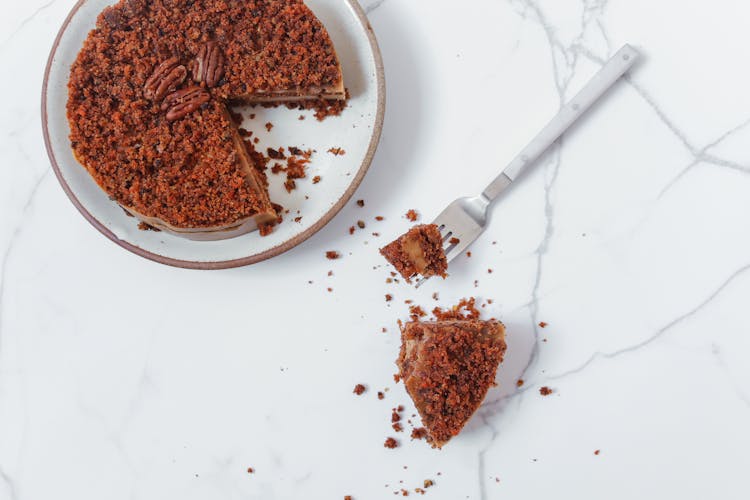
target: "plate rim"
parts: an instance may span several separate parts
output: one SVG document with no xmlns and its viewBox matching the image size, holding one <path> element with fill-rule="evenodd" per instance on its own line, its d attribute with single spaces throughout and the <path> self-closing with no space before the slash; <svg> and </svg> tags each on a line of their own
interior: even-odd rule
<svg viewBox="0 0 750 500">
<path fill-rule="evenodd" d="M 48 85 L 51 67 L 62 37 L 75 14 L 87 0 L 78 0 L 65 19 L 56 36 L 49 54 L 44 73 L 41 97 L 41 118 L 45 147 L 53 170 L 64 192 L 83 217 L 101 233 L 117 245 L 135 254 L 152 261 L 169 266 L 188 269 L 211 270 L 234 268 L 254 264 L 281 254 L 297 246 L 311 237 L 332 220 L 351 198 L 360 185 L 370 166 L 380 140 L 384 120 L 385 102 L 385 82 L 384 69 L 381 52 L 374 32 L 364 10 L 356 0 L 344 0 L 354 13 L 358 21 L 365 32 L 374 58 L 376 75 L 377 107 L 373 131 L 364 157 L 352 181 L 340 198 L 311 226 L 300 233 L 274 247 L 257 254 L 230 260 L 200 261 L 178 259 L 151 252 L 120 238 L 89 212 L 76 196 L 64 178 L 52 148 L 48 127 L 47 103 Z"/>
</svg>

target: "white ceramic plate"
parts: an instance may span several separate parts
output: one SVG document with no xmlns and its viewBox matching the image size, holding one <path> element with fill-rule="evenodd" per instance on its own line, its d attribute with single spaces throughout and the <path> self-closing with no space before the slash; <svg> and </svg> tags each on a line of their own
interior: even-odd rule
<svg viewBox="0 0 750 500">
<path fill-rule="evenodd" d="M 356 0 L 306 0 L 307 4 L 325 25 L 335 45 L 343 70 L 344 82 L 351 95 L 349 105 L 339 117 L 330 117 L 321 122 L 317 121 L 311 111 L 290 110 L 283 106 L 276 108 L 237 109 L 245 116 L 255 112 L 255 120 L 246 119 L 242 126 L 261 139 L 256 148 L 264 153 L 267 147 L 295 146 L 317 150 L 308 166 L 306 179 L 297 180 L 297 189 L 290 194 L 283 187 L 284 176 L 268 173 L 271 199 L 290 211 L 269 236 L 261 237 L 257 231 L 227 240 L 208 242 L 193 241 L 160 232 L 142 231 L 137 228 L 137 220 L 127 216 L 119 206 L 110 200 L 73 156 L 68 138 L 70 131 L 66 116 L 67 86 L 70 68 L 88 33 L 95 25 L 97 15 L 116 0 L 80 0 L 73 9 L 59 32 L 48 61 L 42 94 L 43 127 L 48 154 L 62 187 L 83 216 L 112 241 L 141 256 L 169 265 L 203 269 L 217 269 L 251 264 L 279 254 L 299 244 L 325 225 L 347 203 L 367 171 L 379 139 L 384 111 L 385 91 L 382 61 L 372 29 Z M 342 157 L 327 152 L 331 147 L 341 147 L 347 152 Z M 313 186 L 311 179 L 318 174 L 322 180 Z M 268 121 L 274 125 L 269 133 L 264 126 Z M 301 113 L 306 120 L 298 120 Z"/>
</svg>

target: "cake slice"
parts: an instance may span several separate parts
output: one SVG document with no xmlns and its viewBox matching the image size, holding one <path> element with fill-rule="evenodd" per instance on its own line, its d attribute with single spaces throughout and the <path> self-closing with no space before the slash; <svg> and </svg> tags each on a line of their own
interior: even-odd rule
<svg viewBox="0 0 750 500">
<path fill-rule="evenodd" d="M 386 246 L 380 249 L 380 253 L 385 257 L 408 282 L 413 277 L 418 274 L 425 277 L 438 276 L 445 277 L 448 263 L 443 248 L 442 236 L 437 226 L 433 224 L 425 224 L 412 227 L 408 232 Z"/>
<path fill-rule="evenodd" d="M 405 324 L 401 330 L 402 344 L 397 362 L 400 372 L 400 376 L 420 415 L 427 432 L 427 439 L 433 447 L 440 448 L 454 436 L 458 434 L 483 401 L 488 390 L 494 383 L 497 369 L 506 349 L 503 324 L 495 320 L 485 321 L 477 319 L 452 319 L 425 322 L 412 321 Z"/>
</svg>

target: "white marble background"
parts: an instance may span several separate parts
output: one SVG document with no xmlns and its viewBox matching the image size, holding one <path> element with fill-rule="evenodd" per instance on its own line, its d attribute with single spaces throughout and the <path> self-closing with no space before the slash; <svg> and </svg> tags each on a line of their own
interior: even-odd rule
<svg viewBox="0 0 750 500">
<path fill-rule="evenodd" d="M 39 99 L 44 64 L 54 36 L 74 0 L 4 0 L 0 26 L 0 280 L 0 500 L 259 499 L 392 498 L 395 491 L 433 479 L 430 498 L 682 498 L 750 498 L 750 325 L 750 92 L 750 5 L 742 0 L 474 0 L 470 2 L 383 0 L 364 3 L 382 48 L 387 73 L 388 107 L 382 142 L 373 166 L 355 198 L 366 199 L 365 209 L 352 204 L 311 240 L 282 256 L 251 267 L 218 272 L 198 272 L 163 267 L 128 253 L 105 239 L 74 210 L 51 173 L 41 137 Z M 391 377 L 399 343 L 395 321 L 406 316 L 405 298 L 430 306 L 435 290 L 445 305 L 466 294 L 495 299 L 486 311 L 507 323 L 510 347 L 496 387 L 463 434 L 439 452 L 390 430 L 390 407 L 411 402 Z M 415 207 L 428 219 L 453 197 L 478 191 L 615 49 L 627 41 L 642 48 L 645 61 L 497 205 L 491 227 L 472 248 L 473 256 L 455 261 L 449 281 L 433 281 L 418 291 L 389 284 L 375 248 L 408 227 L 402 213 Z M 346 229 L 360 218 L 368 229 L 349 236 Z M 391 451 L 381 445 L 392 434 L 402 445 Z M 358 381 L 370 388 L 361 398 L 350 393 Z M 345 255 L 334 263 L 323 257 L 330 248 Z M 556 391 L 545 399 L 537 391 L 545 384 Z M 383 402 L 374 393 L 388 386 Z"/>
</svg>

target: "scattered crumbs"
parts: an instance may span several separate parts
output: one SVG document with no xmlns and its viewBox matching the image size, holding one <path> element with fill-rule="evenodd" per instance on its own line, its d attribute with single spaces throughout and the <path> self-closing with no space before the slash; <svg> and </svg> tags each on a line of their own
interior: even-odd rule
<svg viewBox="0 0 750 500">
<path fill-rule="evenodd" d="M 497 483 L 501 482 L 500 481 L 499 477 L 495 477 L 495 482 Z"/>
<path fill-rule="evenodd" d="M 384 447 L 391 449 L 393 449 L 397 447 L 398 446 L 398 442 L 393 438 L 392 437 L 388 437 L 385 441 L 384 443 Z"/>
<path fill-rule="evenodd" d="M 459 239 L 455 237 L 451 237 L 449 241 L 449 244 L 454 245 L 458 245 L 456 244 L 460 243 L 460 239 Z"/>
<path fill-rule="evenodd" d="M 349 229 L 349 234 L 352 235 L 353 235 L 355 231 L 355 227 L 353 226 L 352 225 Z"/>
<path fill-rule="evenodd" d="M 247 473 L 249 474 L 253 474 L 255 471 L 253 467 L 248 467 L 247 469 Z"/>
<path fill-rule="evenodd" d="M 359 207 L 364 207 L 365 203 L 363 199 L 359 199 L 361 200 L 357 200 L 356 203 Z"/>
<path fill-rule="evenodd" d="M 298 120 L 303 121 L 301 120 L 305 120 L 305 116 L 303 115 L 299 115 Z M 351 498 L 350 496 L 349 498 Z"/>
<path fill-rule="evenodd" d="M 365 385 L 361 384 L 356 384 L 353 391 L 354 394 L 359 395 L 363 394 L 366 390 L 366 389 Z"/>
<path fill-rule="evenodd" d="M 540 388 L 539 391 L 542 396 L 547 396 L 553 393 L 553 390 L 550 388 L 546 386 L 544 386 Z"/>
<path fill-rule="evenodd" d="M 392 300 L 393 298 L 394 297 L 390 294 L 385 294 L 385 301 L 388 302 Z"/>
<path fill-rule="evenodd" d="M 404 406 L 402 405 L 398 405 L 396 409 L 396 411 L 401 412 L 405 411 L 404 410 Z"/>
<path fill-rule="evenodd" d="M 328 287 L 327 290 L 328 292 L 332 292 L 334 290 L 330 287 Z"/>
<path fill-rule="evenodd" d="M 478 287 L 478 280 L 474 280 L 474 284 L 473 282 L 475 288 Z"/>
<path fill-rule="evenodd" d="M 378 232 L 374 232 L 373 231 L 372 236 L 377 237 L 381 236 L 380 235 L 380 233 Z"/>
<path fill-rule="evenodd" d="M 270 148 L 267 148 L 267 154 L 269 158 L 274 159 L 285 159 L 286 157 L 283 151 L 283 148 L 276 149 L 272 148 L 268 147 Z"/>
<path fill-rule="evenodd" d="M 302 219 L 302 216 L 298 216 L 293 219 L 295 223 L 300 223 Z"/>
<path fill-rule="evenodd" d="M 375 216 L 375 220 L 378 221 L 383 221 L 384 219 L 384 217 L 382 216 Z"/>
<path fill-rule="evenodd" d="M 401 488 L 401 493 L 403 497 L 409 496 L 409 494 L 408 490 L 402 489 Z"/>
<path fill-rule="evenodd" d="M 327 274 L 328 277 L 333 276 L 333 271 L 331 270 L 329 270 Z"/>
<path fill-rule="evenodd" d="M 364 229 L 366 227 L 364 221 L 360 220 L 357 221 L 357 225 L 360 229 Z"/>
<path fill-rule="evenodd" d="M 430 487 L 434 485 L 434 482 L 430 479 L 425 479 L 423 483 L 423 486 L 425 489 Z M 438 475 L 441 475 L 440 471 L 439 473 L 438 471 Z"/>
<path fill-rule="evenodd" d="M 439 301 L 439 297 L 438 292 L 434 292 L 432 295 L 432 298 L 437 301 L 438 299 Z"/>
<path fill-rule="evenodd" d="M 382 333 L 386 333 L 387 332 L 387 328 L 386 327 L 382 327 L 381 331 Z"/>
<path fill-rule="evenodd" d="M 545 327 L 549 324 L 543 321 L 542 321 L 537 325 L 541 328 L 547 328 Z"/>
<path fill-rule="evenodd" d="M 404 303 L 408 305 L 408 304 L 412 304 L 413 302 L 413 300 L 411 299 L 407 299 L 403 301 L 405 302 Z"/>
<path fill-rule="evenodd" d="M 469 259 L 472 255 L 471 251 L 467 251 L 466 254 L 466 255 Z"/>
<path fill-rule="evenodd" d="M 413 209 L 411 209 L 407 211 L 405 215 L 408 220 L 412 222 L 416 222 L 419 218 L 419 214 Z"/>
<path fill-rule="evenodd" d="M 377 396 L 379 400 L 383 400 L 385 396 L 384 393 L 385 392 L 379 391 L 377 392 Z"/>
<path fill-rule="evenodd" d="M 273 127 L 273 124 L 270 122 L 269 122 L 265 124 L 265 128 L 266 128 L 269 133 Z"/>
<path fill-rule="evenodd" d="M 317 175 L 312 178 L 312 183 L 315 184 L 319 183 L 321 180 L 321 176 Z"/>
<path fill-rule="evenodd" d="M 391 423 L 399 422 L 401 419 L 401 417 L 394 407 L 394 409 L 392 409 Z"/>
<path fill-rule="evenodd" d="M 519 387 L 523 386 L 524 382 L 524 380 L 522 379 L 518 379 L 516 383 L 516 386 Z"/>
<path fill-rule="evenodd" d="M 415 493 L 418 493 L 423 495 L 425 494 L 425 490 L 421 488 L 418 487 L 414 489 Z"/>
<path fill-rule="evenodd" d="M 252 132 L 247 130 L 247 129 L 240 127 L 238 130 L 239 135 L 244 138 L 244 137 L 248 137 L 252 135 Z"/>
<path fill-rule="evenodd" d="M 345 150 L 339 147 L 333 147 L 326 151 L 336 156 L 342 156 L 346 154 Z"/>
<path fill-rule="evenodd" d="M 487 299 L 487 304 L 491 304 L 489 305 L 493 304 L 493 299 Z"/>
<path fill-rule="evenodd" d="M 489 267 L 487 271 L 489 275 L 490 274 L 493 273 L 493 270 L 490 268 Z"/>
<path fill-rule="evenodd" d="M 254 137 L 253 139 L 253 143 L 256 144 L 258 144 L 259 140 L 259 138 L 258 137 Z"/>
<path fill-rule="evenodd" d="M 427 432 L 426 428 L 422 427 L 418 427 L 420 428 L 416 428 L 412 429 L 411 436 L 412 439 L 423 439 L 427 436 Z M 429 487 L 426 484 L 425 487 Z"/>
<path fill-rule="evenodd" d="M 334 260 L 340 258 L 340 256 L 339 252 L 335 251 L 327 251 L 325 255 L 326 255 L 326 258 L 330 260 Z"/>
<path fill-rule="evenodd" d="M 497 243 L 497 241 L 493 241 L 492 244 L 492 245 L 496 245 Z"/>
<path fill-rule="evenodd" d="M 402 432 L 403 430 L 403 429 L 402 425 L 398 422 L 392 424 L 392 428 L 393 428 L 395 432 Z"/>
<path fill-rule="evenodd" d="M 598 449 L 594 451 L 594 455 L 598 455 L 597 456 L 600 454 L 600 450 Z"/>
</svg>

